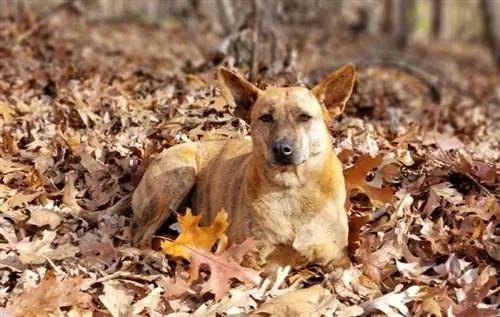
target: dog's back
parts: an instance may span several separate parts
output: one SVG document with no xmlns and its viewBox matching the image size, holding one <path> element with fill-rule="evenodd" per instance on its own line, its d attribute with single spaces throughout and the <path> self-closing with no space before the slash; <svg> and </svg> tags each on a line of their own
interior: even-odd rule
<svg viewBox="0 0 500 317">
<path fill-rule="evenodd" d="M 243 193 L 245 184 L 245 175 L 251 154 L 252 144 L 250 140 L 243 140 L 233 139 L 231 140 L 202 142 L 198 143 L 198 160 L 197 165 L 199 169 L 199 173 L 197 178 L 191 206 L 196 213 L 203 212 L 202 224 L 211 224 L 217 213 L 223 209 L 228 212 L 230 220 L 232 224 L 227 233 L 234 238 L 242 233 L 235 221 L 243 221 L 242 217 L 234 216 L 235 211 L 243 213 L 245 206 Z M 230 231 L 235 231 L 234 236 Z"/>
</svg>

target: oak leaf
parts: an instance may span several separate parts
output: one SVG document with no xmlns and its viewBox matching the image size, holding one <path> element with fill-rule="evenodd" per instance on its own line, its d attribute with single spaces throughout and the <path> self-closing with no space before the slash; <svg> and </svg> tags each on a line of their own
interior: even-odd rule
<svg viewBox="0 0 500 317">
<path fill-rule="evenodd" d="M 165 240 L 161 242 L 161 251 L 174 257 L 181 257 L 190 261 L 190 253 L 189 248 L 195 248 L 210 251 L 216 242 L 219 241 L 217 248 L 217 252 L 223 251 L 227 244 L 227 237 L 224 233 L 229 225 L 227 218 L 227 213 L 223 209 L 219 212 L 210 226 L 200 228 L 199 223 L 202 217 L 202 212 L 197 215 L 193 215 L 190 209 L 187 209 L 186 215 L 177 217 L 182 231 L 175 241 L 171 241 Z"/>
<path fill-rule="evenodd" d="M 294 316 L 311 316 L 317 312 L 319 316 L 318 307 L 322 302 L 330 296 L 330 292 L 326 289 L 318 285 L 304 289 L 297 289 L 281 295 L 271 300 L 267 301 L 257 310 L 248 316 L 253 317 L 264 316 L 266 315 L 279 317 Z"/>
<path fill-rule="evenodd" d="M 410 286 L 406 290 L 402 291 L 402 285 L 398 285 L 394 291 L 374 299 L 366 302 L 361 305 L 365 311 L 365 314 L 372 314 L 376 312 L 376 311 L 380 311 L 384 313 L 388 316 L 409 316 L 410 314 L 409 308 L 405 304 L 416 299 L 420 294 L 420 287 L 416 285 Z M 394 311 L 395 308 L 399 312 Z"/>
<path fill-rule="evenodd" d="M 108 310 L 112 317 L 123 317 L 131 315 L 133 295 L 134 295 L 132 291 L 128 290 L 120 281 L 116 280 L 112 280 L 110 281 L 104 282 L 103 294 L 99 296 L 99 299 L 102 303 Z"/>
<path fill-rule="evenodd" d="M 1 204 L 0 205 L 0 212 L 7 212 L 9 209 L 23 206 L 31 202 L 37 198 L 43 193 L 39 192 L 36 192 L 34 193 L 26 194 L 16 193 L 9 197 L 6 201 Z"/>
<path fill-rule="evenodd" d="M 0 102 L 0 115 L 4 118 L 2 119 L 6 121 L 4 122 L 10 122 L 13 120 L 13 116 L 15 116 L 15 111 L 10 107 L 7 104 L 3 103 Z"/>
<path fill-rule="evenodd" d="M 382 155 L 379 155 L 373 158 L 368 155 L 361 155 L 354 165 L 344 171 L 344 175 L 346 184 L 346 188 L 348 195 L 352 190 L 357 189 L 367 195 L 374 206 L 378 207 L 386 203 L 391 203 L 395 190 L 392 188 L 381 188 L 370 185 L 366 180 L 367 174 L 374 168 L 381 165 L 382 161 Z M 345 204 L 350 207 L 348 198 Z"/>
<path fill-rule="evenodd" d="M 262 281 L 258 271 L 244 267 L 239 264 L 245 254 L 255 248 L 255 241 L 249 238 L 239 245 L 234 245 L 220 254 L 214 254 L 202 249 L 195 249 L 189 248 L 191 261 L 190 272 L 190 281 L 196 281 L 199 277 L 200 266 L 204 264 L 208 265 L 210 272 L 210 278 L 203 285 L 202 292 L 213 292 L 216 299 L 220 299 L 229 292 L 230 284 L 230 279 L 234 278 L 246 284 L 257 285 Z"/>
</svg>

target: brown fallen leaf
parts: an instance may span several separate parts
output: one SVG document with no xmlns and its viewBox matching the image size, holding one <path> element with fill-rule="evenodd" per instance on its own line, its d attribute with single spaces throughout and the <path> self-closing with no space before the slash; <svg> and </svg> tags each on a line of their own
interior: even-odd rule
<svg viewBox="0 0 500 317">
<path fill-rule="evenodd" d="M 216 299 L 220 299 L 228 293 L 230 279 L 234 278 L 242 282 L 252 285 L 258 285 L 262 279 L 257 271 L 252 269 L 243 267 L 237 263 L 241 262 L 243 255 L 255 248 L 255 243 L 252 239 L 248 239 L 239 245 L 234 245 L 219 255 L 211 253 L 202 249 L 189 248 L 191 262 L 190 271 L 190 281 L 194 281 L 199 278 L 200 266 L 206 263 L 210 269 L 210 278 L 203 285 L 202 292 L 213 292 Z"/>
<path fill-rule="evenodd" d="M 420 316 L 424 317 L 425 316 L 431 316 L 442 317 L 443 315 L 441 311 L 441 308 L 439 304 L 436 299 L 432 297 L 429 297 L 424 300 L 423 301 L 421 305 L 420 311 L 421 312 L 417 313 L 417 317 Z"/>
<path fill-rule="evenodd" d="M 165 290 L 163 297 L 169 299 L 177 298 L 184 294 L 195 294 L 195 292 L 190 288 L 188 283 L 183 279 L 179 275 L 174 281 L 172 278 L 166 277 L 162 275 L 156 282 L 157 285 L 161 287 Z"/>
<path fill-rule="evenodd" d="M 156 309 L 159 305 L 162 297 L 161 293 L 165 290 L 160 287 L 154 289 L 147 295 L 133 304 L 132 307 L 132 316 L 136 316 L 143 312 L 147 312 L 148 316 L 154 316 Z"/>
<path fill-rule="evenodd" d="M 492 287 L 497 286 L 498 288 L 498 273 L 496 269 L 490 266 L 486 266 L 478 276 L 476 269 L 471 270 L 472 274 L 470 279 L 465 282 L 463 288 L 459 290 L 461 294 L 461 302 L 457 305 L 453 305 L 453 311 L 454 315 L 459 317 L 478 316 L 492 317 L 500 315 L 500 309 L 496 303 L 477 305 L 480 303 L 487 297 Z"/>
<path fill-rule="evenodd" d="M 37 227 L 41 227 L 48 226 L 52 230 L 58 227 L 61 223 L 63 219 L 63 216 L 49 209 L 44 209 L 38 208 L 30 210 L 30 216 L 26 223 Z"/>
<path fill-rule="evenodd" d="M 318 306 L 330 293 L 328 290 L 318 285 L 305 289 L 299 289 L 288 292 L 277 297 L 269 301 L 267 301 L 258 309 L 247 316 L 252 317 L 267 316 L 280 317 L 289 317 L 287 316 L 304 317 L 314 316 L 319 313 L 315 310 Z"/>
<path fill-rule="evenodd" d="M 80 291 L 80 288 L 86 280 L 81 276 L 73 278 L 68 278 L 61 281 L 57 279 L 52 271 L 48 271 L 43 278 L 39 285 L 34 288 L 24 289 L 22 293 L 17 296 L 13 297 L 11 301 L 7 304 L 7 311 L 14 316 L 35 317 L 45 315 L 55 311 L 60 308 L 65 307 L 88 303 L 91 301 L 91 296 Z"/>
<path fill-rule="evenodd" d="M 439 133 L 435 132 L 431 132 L 433 133 L 428 133 L 424 136 L 423 143 L 424 145 L 435 144 L 436 146 L 444 151 L 447 151 L 462 148 L 464 147 L 464 145 L 457 137 L 453 136 L 449 136 Z"/>
<path fill-rule="evenodd" d="M 491 224 L 488 224 L 484 232 L 482 239 L 484 246 L 485 250 L 490 257 L 496 261 L 500 263 L 500 235 L 495 235 L 495 234 L 494 230 L 497 224 L 493 223 L 489 223 Z"/>
<path fill-rule="evenodd" d="M 499 178 L 500 178 L 500 170 L 496 167 L 493 165 L 488 164 L 484 162 L 478 161 L 474 161 L 474 164 L 473 175 L 477 176 L 480 180 L 486 184 L 489 184 L 494 185 L 495 181 Z"/>
<path fill-rule="evenodd" d="M 39 197 L 42 193 L 40 192 L 35 192 L 37 193 L 25 194 L 18 194 L 16 193 L 9 197 L 5 202 L 0 205 L 0 212 L 7 212 L 9 209 L 23 206 Z"/>
<path fill-rule="evenodd" d="M 112 263 L 117 257 L 119 253 L 114 247 L 111 241 L 107 239 L 103 239 L 97 235 L 91 233 L 87 233 L 80 239 L 79 244 L 79 252 L 83 260 L 92 265 L 92 267 L 97 267 L 100 265 L 108 265 Z"/>
<path fill-rule="evenodd" d="M 120 281 L 116 280 L 111 280 L 104 283 L 103 294 L 99 296 L 99 299 L 102 303 L 108 310 L 113 317 L 126 317 L 131 316 L 132 306 L 133 292 L 124 287 Z"/>
<path fill-rule="evenodd" d="M 405 290 L 400 292 L 401 289 L 395 289 L 394 291 L 374 299 L 366 302 L 361 305 L 365 311 L 364 316 L 374 313 L 379 310 L 389 316 L 408 316 L 409 312 L 408 308 L 405 304 L 415 299 L 419 296 L 420 287 L 415 285 L 411 286 Z M 401 313 L 396 313 L 394 309 L 396 309 Z"/>
<path fill-rule="evenodd" d="M 76 197 L 77 193 L 74 182 L 75 182 L 75 172 L 73 171 L 69 173 L 68 172 L 66 183 L 63 189 L 62 194 L 63 194 L 62 199 L 63 206 L 69 207 L 70 208 L 79 209 L 81 208 L 76 201 Z"/>
<path fill-rule="evenodd" d="M 0 235 L 8 243 L 12 245 L 14 245 L 18 242 L 18 238 L 13 224 L 7 219 L 4 217 L 0 217 Z"/>
<path fill-rule="evenodd" d="M 187 208 L 186 215 L 177 217 L 182 230 L 181 234 L 177 237 L 175 241 L 171 241 L 165 240 L 161 242 L 161 250 L 165 253 L 177 257 L 181 257 L 188 260 L 190 259 L 190 251 L 185 247 L 189 247 L 206 250 L 210 250 L 219 239 L 218 252 L 223 251 L 227 244 L 227 237 L 224 233 L 230 224 L 227 221 L 227 213 L 223 210 L 219 212 L 211 225 L 206 227 L 199 227 L 199 223 L 203 214 L 194 215 L 192 214 L 190 209 Z"/>
<path fill-rule="evenodd" d="M 65 185 L 62 191 L 62 202 L 61 206 L 70 208 L 75 215 L 80 217 L 90 223 L 96 223 L 98 218 L 98 213 L 94 212 L 90 212 L 79 205 L 76 199 L 77 191 L 74 184 L 75 180 L 75 171 L 72 171 L 67 174 L 67 180 Z"/>
<path fill-rule="evenodd" d="M 7 174 L 12 173 L 18 171 L 26 171 L 32 168 L 28 165 L 20 164 L 22 163 L 13 162 L 7 159 L 0 157 L 0 174 Z"/>
<path fill-rule="evenodd" d="M 21 241 L 16 245 L 16 248 L 19 253 L 19 260 L 24 264 L 42 264 L 48 260 L 60 260 L 74 257 L 79 252 L 79 248 L 69 243 L 59 245 L 55 248 L 51 247 L 52 243 L 56 237 L 56 232 L 45 230 L 41 239 L 36 239 L 32 241 L 28 238 Z"/>
<path fill-rule="evenodd" d="M 370 216 L 366 215 L 362 215 L 357 213 L 354 213 L 349 216 L 349 224 L 348 247 L 348 253 L 353 254 L 360 245 L 361 228 L 370 220 Z"/>
<path fill-rule="evenodd" d="M 378 166 L 382 163 L 382 155 L 379 155 L 374 158 L 368 155 L 361 155 L 353 166 L 344 171 L 346 187 L 347 192 L 350 193 L 352 190 L 357 189 L 366 194 L 370 199 L 373 204 L 377 207 L 392 202 L 393 196 L 395 190 L 392 188 L 379 188 L 371 185 L 366 182 L 366 176 L 372 169 Z M 347 206 L 349 206 L 349 198 L 346 201 Z"/>
</svg>

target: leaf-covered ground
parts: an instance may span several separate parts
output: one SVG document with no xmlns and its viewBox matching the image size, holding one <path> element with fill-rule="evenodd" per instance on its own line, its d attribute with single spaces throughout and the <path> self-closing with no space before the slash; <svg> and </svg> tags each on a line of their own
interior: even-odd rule
<svg viewBox="0 0 500 317">
<path fill-rule="evenodd" d="M 180 24 L 172 23 L 162 30 L 145 28 L 134 25 L 90 25 L 61 17 L 26 36 L 31 25 L 1 21 L 0 26 L 0 224 L 0 304 L 11 316 L 216 316 L 243 316 L 254 311 L 255 316 L 340 316 L 376 315 L 437 316 L 500 316 L 500 288 L 497 269 L 500 258 L 499 170 L 500 166 L 500 76 L 492 70 L 486 50 L 476 46 L 435 43 L 413 45 L 413 54 L 437 80 L 441 101 L 437 101 L 414 75 L 389 67 L 360 68 L 356 88 L 344 115 L 331 125 L 336 150 L 345 164 L 347 182 L 352 190 L 350 204 L 352 265 L 341 271 L 325 274 L 318 267 L 285 269 L 256 287 L 236 281 L 245 281 L 243 269 L 230 260 L 226 264 L 237 271 L 229 292 L 216 301 L 212 293 L 222 289 L 206 282 L 210 270 L 203 270 L 199 278 L 188 285 L 188 264 L 171 261 L 164 255 L 130 247 L 131 228 L 127 198 L 136 185 L 152 155 L 173 144 L 202 139 L 244 137 L 249 133 L 245 124 L 230 113 L 215 87 L 214 67 L 201 67 L 203 56 Z M 350 60 L 362 60 L 369 42 L 331 41 L 312 32 L 304 41 L 295 68 L 262 70 L 257 81 L 261 86 L 315 81 L 307 72 Z M 206 42 L 218 40 L 207 33 Z"/>
</svg>

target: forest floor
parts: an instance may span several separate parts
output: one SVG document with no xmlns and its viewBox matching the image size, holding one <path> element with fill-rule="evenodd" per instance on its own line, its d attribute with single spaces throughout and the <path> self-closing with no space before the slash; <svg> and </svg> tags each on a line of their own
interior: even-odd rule
<svg viewBox="0 0 500 317">
<path fill-rule="evenodd" d="M 255 316 L 300 316 L 350 316 L 386 314 L 393 316 L 500 316 L 500 288 L 497 269 L 500 259 L 499 171 L 500 167 L 500 75 L 494 71 L 486 49 L 473 44 L 415 43 L 410 47 L 414 59 L 438 81 L 430 86 L 438 89 L 438 97 L 412 74 L 393 67 L 360 67 L 356 87 L 344 114 L 330 126 L 336 150 L 347 168 L 369 173 L 368 181 L 348 179 L 348 183 L 358 181 L 357 191 L 351 192 L 351 266 L 340 272 L 325 274 L 319 267 L 293 268 L 260 285 L 243 284 L 233 274 L 229 292 L 216 300 L 212 293 L 225 290 L 204 288 L 207 270 L 194 282 L 187 283 L 187 263 L 176 263 L 163 254 L 151 254 L 130 246 L 131 228 L 129 209 L 123 207 L 153 155 L 174 144 L 203 139 L 244 137 L 249 133 L 244 123 L 233 116 L 216 89 L 215 67 L 201 67 L 205 57 L 180 24 L 172 23 L 160 30 L 131 24 L 85 24 L 60 18 L 28 34 L 31 25 L 0 20 L 0 131 L 0 304 L 6 316 L 243 316 L 254 311 Z M 307 75 L 351 59 L 363 60 L 371 40 L 330 40 L 312 34 L 304 42 L 293 68 L 262 68 L 257 79 L 259 86 L 293 84 L 297 79 L 309 84 L 316 79 Z M 390 199 L 377 198 L 369 189 L 375 187 L 390 191 Z M 216 46 L 217 37 L 207 34 L 207 45 Z"/>
</svg>

